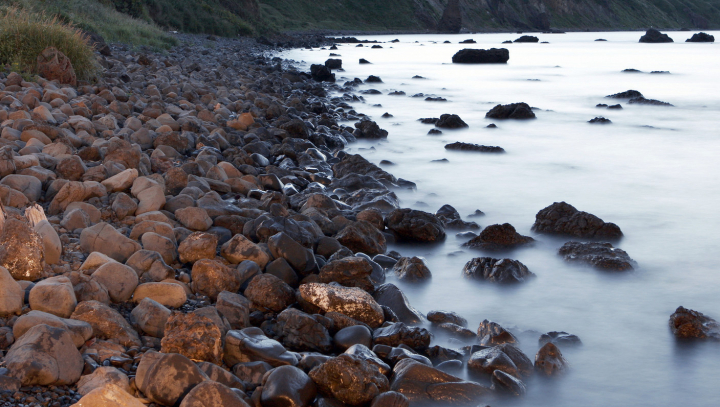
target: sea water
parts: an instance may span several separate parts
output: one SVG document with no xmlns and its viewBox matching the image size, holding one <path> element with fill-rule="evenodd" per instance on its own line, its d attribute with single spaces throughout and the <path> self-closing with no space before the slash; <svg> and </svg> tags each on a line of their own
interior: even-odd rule
<svg viewBox="0 0 720 407">
<path fill-rule="evenodd" d="M 529 380 L 526 398 L 493 400 L 493 406 L 720 406 L 720 343 L 679 343 L 669 331 L 668 318 L 680 304 L 720 320 L 720 47 L 714 44 L 684 42 L 693 32 L 670 32 L 675 43 L 639 44 L 640 31 L 554 34 L 529 33 L 548 43 L 500 43 L 520 36 L 515 34 L 364 36 L 357 38 L 381 41 L 382 50 L 341 43 L 338 50 L 292 50 L 280 54 L 305 70 L 338 52 L 345 72 L 337 72 L 338 82 L 377 75 L 384 83 L 363 84 L 356 90 L 378 89 L 383 95 L 363 95 L 364 102 L 351 103 L 354 109 L 368 115 L 390 133 L 386 140 L 357 142 L 348 148 L 376 164 L 385 159 L 395 163 L 383 169 L 417 184 L 417 190 L 396 190 L 403 206 L 434 213 L 443 204 L 453 205 L 465 218 L 486 225 L 509 222 L 522 234 L 537 238 L 537 244 L 504 255 L 522 261 L 538 277 L 526 283 L 506 287 L 462 278 L 463 265 L 474 257 L 493 255 L 461 247 L 465 240 L 449 229 L 446 241 L 433 245 L 390 244 L 405 256 L 423 256 L 433 274 L 430 283 L 408 284 L 387 276 L 406 293 L 412 305 L 424 313 L 433 310 L 455 311 L 466 318 L 473 331 L 486 318 L 512 330 L 520 339 L 520 348 L 533 360 L 541 332 L 564 331 L 581 337 L 582 347 L 560 347 L 572 370 L 560 378 Z M 619 225 L 625 236 L 617 245 L 638 262 L 635 272 L 610 273 L 563 262 L 556 251 L 567 239 L 535 234 L 530 230 L 538 211 L 559 200 Z M 508 64 L 451 64 L 451 58 L 460 48 L 507 48 L 511 55 Z M 534 120 L 492 120 L 484 117 L 493 106 L 523 101 L 536 108 Z M 470 128 L 445 131 L 439 136 L 426 135 L 433 126 L 420 123 L 418 118 L 437 117 L 445 113 L 458 114 Z M 675 107 L 630 105 L 604 96 L 632 89 L 640 91 L 647 98 L 669 102 Z M 505 148 L 505 154 L 446 151 L 444 145 L 457 141 Z M 464 345 L 436 331 L 433 344 L 457 348 Z M 430 102 L 410 96 L 419 93 L 446 98 L 448 102 Z M 611 125 L 588 124 L 596 115 L 611 119 Z M 622 111 L 596 108 L 599 103 L 624 105 Z M 486 213 L 482 218 L 467 218 L 476 208 Z M 392 90 L 405 91 L 405 96 L 388 96 Z M 481 380 L 465 370 L 462 377 Z M 477 44 L 458 44 L 471 37 Z M 370 60 L 371 64 L 359 65 L 359 58 Z M 642 73 L 622 73 L 630 67 Z M 387 111 L 393 118 L 380 118 Z"/>
</svg>

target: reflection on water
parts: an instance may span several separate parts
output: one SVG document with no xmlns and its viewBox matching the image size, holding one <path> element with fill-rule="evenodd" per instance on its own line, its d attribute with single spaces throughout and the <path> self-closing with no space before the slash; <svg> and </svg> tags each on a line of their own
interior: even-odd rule
<svg viewBox="0 0 720 407">
<path fill-rule="evenodd" d="M 426 36 L 420 35 L 367 37 L 385 42 L 398 37 L 401 42 L 375 49 L 339 45 L 345 71 L 337 74 L 340 82 L 377 74 L 385 83 L 360 86 L 380 90 L 383 95 L 365 95 L 366 104 L 356 103 L 352 107 L 371 116 L 391 134 L 386 141 L 357 143 L 352 148 L 376 164 L 385 159 L 397 164 L 386 168 L 397 176 L 417 182 L 417 191 L 396 191 L 404 206 L 433 212 L 444 204 L 452 204 L 466 219 L 485 225 L 509 222 L 522 234 L 536 237 L 538 244 L 508 254 L 526 264 L 539 277 L 517 287 L 502 287 L 463 279 L 460 273 L 467 260 L 489 254 L 460 247 L 467 240 L 457 238 L 452 230 L 443 244 L 433 246 L 399 245 L 391 247 L 405 255 L 424 256 L 434 276 L 431 283 L 423 285 L 398 284 L 422 313 L 435 309 L 453 310 L 468 319 L 471 330 L 484 319 L 494 320 L 518 333 L 523 351 L 533 359 L 540 333 L 556 330 L 579 335 L 584 345 L 562 349 L 573 370 L 561 380 L 531 379 L 525 400 L 499 400 L 492 405 L 553 406 L 718 406 L 720 369 L 720 344 L 676 343 L 668 329 L 668 317 L 679 304 L 720 319 L 718 204 L 720 200 L 720 81 L 716 80 L 720 57 L 717 45 L 684 43 L 693 33 L 673 32 L 674 44 L 638 44 L 639 33 L 601 33 L 537 34 L 546 44 L 502 44 L 511 51 L 508 65 L 450 65 L 452 54 L 465 47 L 490 48 L 518 35 L 504 34 Z M 529 230 L 539 209 L 562 200 L 620 226 L 626 237 L 618 244 L 641 266 L 634 273 L 612 274 L 565 264 L 555 252 L 567 240 L 535 235 Z M 523 101 L 537 108 L 535 121 L 491 121 L 483 116 L 496 104 Z M 437 117 L 444 113 L 457 113 L 471 127 L 460 130 L 444 130 L 441 136 L 427 136 L 431 126 L 416 121 L 422 117 Z M 646 97 L 673 103 L 675 107 L 627 105 L 627 100 L 604 99 L 605 95 L 636 89 Z M 483 154 L 446 151 L 443 145 L 457 141 L 503 147 L 507 154 Z M 307 63 L 323 63 L 330 51 L 293 50 L 282 56 Z M 419 92 L 447 98 L 448 102 L 429 102 L 410 96 Z M 433 342 L 458 349 L 463 344 L 438 334 Z M 611 125 L 592 125 L 586 122 L 599 115 L 610 119 Z M 595 108 L 597 103 L 622 103 L 623 110 Z M 483 217 L 466 218 L 478 208 L 487 214 Z M 457 41 L 472 37 L 478 44 L 460 45 Z M 391 90 L 403 90 L 407 96 L 388 96 Z M 626 68 L 637 68 L 645 73 L 621 73 Z M 370 59 L 372 65 L 358 65 L 358 58 Z M 650 74 L 649 71 L 670 71 L 669 75 Z M 379 117 L 387 111 L 394 117 L 387 119 Z M 431 162 L 446 157 L 447 163 Z M 417 74 L 428 79 L 410 79 Z M 499 128 L 485 128 L 494 122 Z"/>
</svg>

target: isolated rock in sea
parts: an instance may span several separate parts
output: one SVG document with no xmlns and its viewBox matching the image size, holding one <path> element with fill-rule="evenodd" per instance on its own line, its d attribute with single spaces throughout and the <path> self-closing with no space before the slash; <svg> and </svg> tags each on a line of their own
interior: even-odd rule
<svg viewBox="0 0 720 407">
<path fill-rule="evenodd" d="M 665 102 L 653 99 L 647 99 L 643 97 L 636 97 L 629 100 L 627 104 L 651 105 L 656 106 L 673 106 L 672 104 Z"/>
<path fill-rule="evenodd" d="M 337 59 L 331 58 L 326 60 L 324 64 L 328 69 L 332 70 L 341 69 L 342 67 L 342 59 Z"/>
<path fill-rule="evenodd" d="M 539 39 L 534 36 L 524 35 L 512 41 L 515 43 L 535 43 L 539 42 Z"/>
<path fill-rule="evenodd" d="M 495 346 L 481 350 L 472 354 L 467 363 L 469 369 L 490 374 L 496 370 L 500 370 L 510 375 L 521 379 L 532 375 L 534 369 L 532 361 L 519 349 L 510 343 Z"/>
<path fill-rule="evenodd" d="M 459 142 L 449 144 L 445 145 L 445 150 L 466 151 L 478 152 L 489 153 L 504 153 L 505 151 L 502 147 L 496 146 L 488 146 L 469 143 Z"/>
<path fill-rule="evenodd" d="M 450 129 L 465 128 L 469 126 L 457 115 L 453 114 L 443 114 L 435 123 L 435 127 L 442 128 Z"/>
<path fill-rule="evenodd" d="M 536 215 L 536 220 L 531 229 L 538 233 L 543 233 L 572 236 L 580 238 L 607 239 L 613 240 L 620 239 L 623 235 L 619 227 L 613 223 L 607 223 L 596 216 L 585 212 L 579 211 L 571 205 L 564 202 L 556 202 L 551 205 L 539 211 Z"/>
<path fill-rule="evenodd" d="M 655 29 L 651 28 L 646 31 L 645 35 L 641 36 L 639 42 L 644 43 L 660 43 L 673 42 L 672 38 L 671 38 L 666 34 L 662 33 Z"/>
<path fill-rule="evenodd" d="M 423 258 L 417 257 L 401 257 L 394 266 L 393 270 L 397 278 L 404 281 L 411 282 L 423 281 L 431 278 L 432 274 L 426 264 Z"/>
<path fill-rule="evenodd" d="M 488 112 L 486 114 L 485 118 L 502 119 L 534 119 L 536 117 L 530 106 L 527 103 L 521 102 L 519 103 L 515 103 L 504 105 L 499 104 L 494 107 Z"/>
<path fill-rule="evenodd" d="M 541 348 L 536 355 L 534 367 L 536 371 L 546 376 L 554 376 L 563 373 L 568 368 L 568 364 L 558 347 L 552 343 L 547 343 L 541 347 Z"/>
<path fill-rule="evenodd" d="M 552 331 L 541 335 L 538 341 L 541 347 L 547 343 L 552 343 L 556 345 L 569 346 L 574 346 L 583 344 L 578 336 L 561 331 Z"/>
<path fill-rule="evenodd" d="M 535 277 L 535 274 L 529 271 L 527 267 L 519 261 L 510 259 L 498 259 L 487 257 L 482 257 L 478 258 L 474 258 L 465 265 L 463 271 L 464 276 L 499 283 L 516 283 L 523 282 Z"/>
<path fill-rule="evenodd" d="M 525 246 L 531 244 L 536 240 L 531 237 L 520 235 L 510 223 L 496 224 L 487 226 L 479 235 L 463 245 L 465 247 L 475 248 L 488 251 L 500 251 L 513 249 L 521 246 Z"/>
<path fill-rule="evenodd" d="M 602 117 L 596 117 L 588 121 L 588 123 L 595 124 L 609 124 L 613 122 L 609 119 Z"/>
<path fill-rule="evenodd" d="M 679 306 L 676 310 L 670 317 L 669 324 L 671 331 L 677 338 L 684 339 L 705 339 L 720 340 L 720 324 L 715 320 L 699 312 Z"/>
<path fill-rule="evenodd" d="M 686 42 L 714 42 L 715 38 L 713 37 L 715 36 L 702 32 L 694 34 L 691 38 L 687 39 Z"/>
<path fill-rule="evenodd" d="M 378 126 L 376 122 L 367 119 L 365 120 L 361 120 L 355 123 L 356 130 L 352 133 L 356 138 L 363 139 L 376 139 L 387 138 L 388 134 L 386 130 L 382 129 Z"/>
<path fill-rule="evenodd" d="M 310 71 L 311 77 L 315 80 L 319 82 L 335 82 L 335 74 L 331 73 L 330 69 L 324 65 L 313 64 Z"/>
<path fill-rule="evenodd" d="M 459 51 L 453 55 L 452 60 L 453 63 L 506 63 L 509 59 L 509 51 L 504 48 L 499 49 L 493 48 L 488 50 L 482 49 L 464 49 Z"/>
<path fill-rule="evenodd" d="M 508 343 L 517 343 L 518 341 L 516 337 L 510 332 L 497 323 L 486 319 L 480 323 L 477 332 L 480 345 L 485 346 L 493 346 Z"/>
<path fill-rule="evenodd" d="M 612 244 L 605 242 L 589 242 L 587 243 L 570 241 L 566 243 L 559 249 L 558 254 L 562 256 L 566 262 L 577 262 L 586 264 L 602 270 L 613 271 L 622 271 L 633 270 L 636 264 L 624 250 L 613 247 Z"/>
<path fill-rule="evenodd" d="M 388 215 L 385 220 L 387 228 L 396 234 L 401 240 L 424 242 L 432 242 L 439 241 L 445 238 L 445 233 L 443 224 L 435 215 L 421 211 L 407 208 L 405 209 L 399 209 L 395 210 Z"/>
</svg>

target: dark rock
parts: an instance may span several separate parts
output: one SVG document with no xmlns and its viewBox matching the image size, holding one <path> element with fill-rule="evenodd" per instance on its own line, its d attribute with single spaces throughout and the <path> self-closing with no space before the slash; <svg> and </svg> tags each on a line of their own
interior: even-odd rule
<svg viewBox="0 0 720 407">
<path fill-rule="evenodd" d="M 486 319 L 481 322 L 478 328 L 477 333 L 480 345 L 485 346 L 493 346 L 508 343 L 517 343 L 518 341 L 514 335 L 498 324 Z"/>
<path fill-rule="evenodd" d="M 411 359 L 401 361 L 395 366 L 390 389 L 403 394 L 413 403 L 435 404 L 440 403 L 444 405 L 477 405 L 477 401 L 490 394 L 490 389 L 474 382 L 465 381 L 457 377 L 450 375 L 432 367 Z"/>
<path fill-rule="evenodd" d="M 456 142 L 449 144 L 445 145 L 445 150 L 466 151 L 478 152 L 491 153 L 503 153 L 506 151 L 504 149 L 498 146 L 488 146 L 468 143 L 460 142 Z"/>
<path fill-rule="evenodd" d="M 714 36 L 703 32 L 698 33 L 694 34 L 691 38 L 687 39 L 686 42 L 714 42 Z"/>
<path fill-rule="evenodd" d="M 530 106 L 526 103 L 520 102 L 522 103 L 514 103 L 506 105 L 501 105 L 499 104 L 486 113 L 486 118 L 501 119 L 534 119 L 536 117 Z"/>
<path fill-rule="evenodd" d="M 360 257 L 347 257 L 345 258 L 331 261 L 321 268 L 319 275 L 320 281 L 324 283 L 336 282 L 347 287 L 359 287 L 366 291 L 371 292 L 375 289 L 370 276 L 373 271 L 373 268 L 370 262 L 364 258 Z"/>
<path fill-rule="evenodd" d="M 413 349 L 421 351 L 425 349 L 429 346 L 431 339 L 431 335 L 427 329 L 418 327 L 410 327 L 401 322 L 398 322 L 386 327 L 376 329 L 373 334 L 374 343 L 396 347 L 402 344 L 406 345 Z"/>
<path fill-rule="evenodd" d="M 370 407 L 410 407 L 410 403 L 407 397 L 400 393 L 392 391 L 388 391 L 379 395 L 373 399 Z"/>
<path fill-rule="evenodd" d="M 290 349 L 298 351 L 313 351 L 327 353 L 332 349 L 332 340 L 326 328 L 310 315 L 298 310 L 292 308 L 288 308 L 280 313 L 277 318 L 277 323 L 275 329 L 283 344 Z"/>
<path fill-rule="evenodd" d="M 234 375 L 244 383 L 247 390 L 253 390 L 262 383 L 262 379 L 266 373 L 274 368 L 266 362 L 260 361 L 255 362 L 247 362 L 235 364 L 232 369 Z"/>
<path fill-rule="evenodd" d="M 540 42 L 538 38 L 534 36 L 523 35 L 512 42 L 517 43 L 535 43 Z"/>
<path fill-rule="evenodd" d="M 552 343 L 556 345 L 570 346 L 581 345 L 582 343 L 579 337 L 575 335 L 566 333 L 566 332 L 552 331 L 541 335 L 539 339 L 539 345 L 542 346 L 548 343 Z"/>
<path fill-rule="evenodd" d="M 332 70 L 337 69 L 341 69 L 342 67 L 342 60 L 340 59 L 331 59 L 333 58 L 326 60 L 324 65 L 329 69 Z"/>
<path fill-rule="evenodd" d="M 460 326 L 467 327 L 467 320 L 454 312 L 440 311 L 430 311 L 427 315 L 427 319 L 431 322 L 437 324 L 448 323 L 452 323 Z"/>
<path fill-rule="evenodd" d="M 609 243 L 595 242 L 585 243 L 572 241 L 566 243 L 559 249 L 558 254 L 562 256 L 567 262 L 579 262 L 587 264 L 599 269 L 609 271 L 620 271 L 633 270 L 636 265 L 635 261 L 630 258 L 626 252 L 619 248 L 615 248 Z"/>
<path fill-rule="evenodd" d="M 390 283 L 386 283 L 377 288 L 373 295 L 378 304 L 389 307 L 397 316 L 400 321 L 409 324 L 416 324 L 422 322 L 424 319 L 421 313 L 411 306 L 407 298 L 401 290 L 396 286 Z"/>
<path fill-rule="evenodd" d="M 446 102 L 447 100 L 446 98 L 440 97 L 427 97 L 426 96 L 425 101 L 436 102 Z"/>
<path fill-rule="evenodd" d="M 341 244 L 354 252 L 360 252 L 370 255 L 383 254 L 387 249 L 386 239 L 380 231 L 374 226 L 368 222 L 363 220 L 358 221 L 348 225 L 341 230 L 335 237 Z"/>
<path fill-rule="evenodd" d="M 422 281 L 429 279 L 433 276 L 422 258 L 418 257 L 401 257 L 394 266 L 393 270 L 398 280 L 413 282 Z"/>
<path fill-rule="evenodd" d="M 535 370 L 546 376 L 551 376 L 559 374 L 566 370 L 568 366 L 567 362 L 562 355 L 561 351 L 553 343 L 546 343 L 538 352 L 536 355 L 534 364 Z"/>
<path fill-rule="evenodd" d="M 625 69 L 621 72 L 626 73 L 642 73 L 642 71 L 636 69 L 628 68 L 630 69 Z"/>
<path fill-rule="evenodd" d="M 260 328 L 252 327 L 239 330 L 230 330 L 226 335 L 224 349 L 224 360 L 227 365 L 232 366 L 238 363 L 257 362 L 265 362 L 274 367 L 286 365 L 296 365 L 298 361 L 294 353 L 289 352 L 278 342 L 267 337 Z"/>
<path fill-rule="evenodd" d="M 499 49 L 493 48 L 488 50 L 480 49 L 464 49 L 459 51 L 453 55 L 452 60 L 453 63 L 506 63 L 509 59 L 509 51 L 503 48 Z"/>
<path fill-rule="evenodd" d="M 537 213 L 535 222 L 532 227 L 532 230 L 538 233 L 543 233 L 572 236 L 582 238 L 609 239 L 620 239 L 623 235 L 619 227 L 613 223 L 607 223 L 596 216 L 585 212 L 579 211 L 571 205 L 564 202 L 556 202 Z"/>
<path fill-rule="evenodd" d="M 441 329 L 447 332 L 451 336 L 455 338 L 468 339 L 472 339 L 476 338 L 476 333 L 469 329 L 453 323 L 445 322 L 447 323 L 442 323 L 437 326 L 437 328 Z"/>
<path fill-rule="evenodd" d="M 367 60 L 363 58 L 360 58 L 359 61 L 360 64 L 369 64 L 371 63 Z"/>
<path fill-rule="evenodd" d="M 657 30 L 652 28 L 647 30 L 645 35 L 641 36 L 639 42 L 644 43 L 662 43 L 673 42 L 672 38 L 671 38 L 666 34 L 664 34 Z"/>
<path fill-rule="evenodd" d="M 302 407 L 309 406 L 318 393 L 314 382 L 306 373 L 294 366 L 282 366 L 275 369 L 268 375 L 263 384 L 262 395 L 260 400 L 263 407 Z"/>
<path fill-rule="evenodd" d="M 364 81 L 367 83 L 383 83 L 383 82 L 380 77 L 372 75 L 371 75 Z"/>
<path fill-rule="evenodd" d="M 335 347 L 341 351 L 345 351 L 352 346 L 358 344 L 368 347 L 372 346 L 372 339 L 373 341 L 372 333 L 368 328 L 362 325 L 348 326 L 340 330 L 335 334 L 334 339 Z"/>
<path fill-rule="evenodd" d="M 642 98 L 643 96 L 639 91 L 633 90 L 627 90 L 627 91 L 614 94 L 606 96 L 606 98 L 627 99 L 638 98 Z"/>
<path fill-rule="evenodd" d="M 517 283 L 526 281 L 536 276 L 535 274 L 529 271 L 527 267 L 519 261 L 506 258 L 504 259 L 498 259 L 487 257 L 482 257 L 473 259 L 466 264 L 463 270 L 464 276 L 499 283 Z"/>
<path fill-rule="evenodd" d="M 311 67 L 311 75 L 313 79 L 319 82 L 324 82 L 322 81 L 331 82 L 335 82 L 335 74 L 331 73 L 330 69 L 324 65 L 314 64 Z"/>
<path fill-rule="evenodd" d="M 280 232 L 268 238 L 267 243 L 270 251 L 275 258 L 284 258 L 300 276 L 306 276 L 318 268 L 312 250 L 305 247 L 296 241 L 286 233 Z"/>
<path fill-rule="evenodd" d="M 720 340 L 720 324 L 713 319 L 699 312 L 679 306 L 676 310 L 670 317 L 669 323 L 671 331 L 677 338 L 684 339 L 705 339 Z"/>
<path fill-rule="evenodd" d="M 528 236 L 519 235 L 511 224 L 506 223 L 501 225 L 497 224 L 487 226 L 479 235 L 463 245 L 465 247 L 476 248 L 489 251 L 497 251 L 508 250 L 525 245 L 532 244 L 535 240 Z"/>
<path fill-rule="evenodd" d="M 333 397 L 342 402 L 354 406 L 369 402 L 381 393 L 389 391 L 389 383 L 386 377 L 378 372 L 377 368 L 360 358 L 346 354 L 342 354 L 311 370 L 309 375 L 316 384 L 319 392 L 327 396 Z"/>
<path fill-rule="evenodd" d="M 523 397 L 526 392 L 526 388 L 523 382 L 519 379 L 501 370 L 495 370 L 492 374 L 491 381 L 493 389 L 515 396 Z"/>
<path fill-rule="evenodd" d="M 181 399 L 195 386 L 208 379 L 206 375 L 187 357 L 177 354 L 166 354 L 149 351 L 143 355 L 137 368 L 137 373 L 135 380 L 138 389 L 150 400 L 161 405 L 171 406 L 176 404 Z"/>
<path fill-rule="evenodd" d="M 421 211 L 405 208 L 407 209 L 397 209 L 390 213 L 386 218 L 386 227 L 396 234 L 401 240 L 424 242 L 435 242 L 445 238 L 445 233 L 443 224 L 437 217 L 429 213 Z"/>
<path fill-rule="evenodd" d="M 461 44 L 475 44 L 476 42 L 475 40 L 471 39 L 467 39 L 462 41 L 458 42 Z"/>
<path fill-rule="evenodd" d="M 606 108 L 610 109 L 622 109 L 622 105 L 618 104 L 614 104 L 616 105 L 611 105 Z"/>
<path fill-rule="evenodd" d="M 380 347 L 387 348 L 389 353 L 390 347 L 383 345 L 377 345 L 371 350 L 367 346 L 360 344 L 355 344 L 347 349 L 344 353 L 358 358 L 374 366 L 380 374 L 387 376 L 391 371 L 391 367 L 380 358 L 380 353 L 377 349 Z"/>
<path fill-rule="evenodd" d="M 469 126 L 457 115 L 453 114 L 443 114 L 435 123 L 435 127 L 442 128 L 450 129 L 465 128 Z"/>
<path fill-rule="evenodd" d="M 382 129 L 378 126 L 376 122 L 369 120 L 362 120 L 355 123 L 356 130 L 354 131 L 353 135 L 358 138 L 370 139 L 374 139 L 387 138 L 388 134 L 386 130 Z"/>
<path fill-rule="evenodd" d="M 425 353 L 435 364 L 440 363 L 446 361 L 453 360 L 457 360 L 461 361 L 464 360 L 464 355 L 461 353 L 454 350 L 435 345 L 430 347 L 426 349 Z"/>
<path fill-rule="evenodd" d="M 588 123 L 597 124 L 608 124 L 612 123 L 612 121 L 606 118 L 602 117 L 596 117 L 588 121 Z"/>
<path fill-rule="evenodd" d="M 672 104 L 665 102 L 653 99 L 647 99 L 643 97 L 636 97 L 629 100 L 627 104 L 651 105 L 658 106 L 673 106 Z"/>
<path fill-rule="evenodd" d="M 505 344 L 483 349 L 472 354 L 468 362 L 468 368 L 474 370 L 491 374 L 496 370 L 500 370 L 510 375 L 519 378 L 529 377 L 533 371 L 533 365 L 530 359 L 516 347 L 510 344 Z"/>
<path fill-rule="evenodd" d="M 287 284 L 273 275 L 267 274 L 262 274 L 254 277 L 250 282 L 245 292 L 245 296 L 257 306 L 265 308 L 275 312 L 280 312 L 295 302 L 295 291 Z"/>
</svg>

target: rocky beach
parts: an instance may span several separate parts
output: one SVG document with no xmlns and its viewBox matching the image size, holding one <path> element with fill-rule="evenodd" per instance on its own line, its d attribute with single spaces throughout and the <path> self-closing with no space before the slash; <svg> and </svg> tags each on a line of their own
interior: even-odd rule
<svg viewBox="0 0 720 407">
<path fill-rule="evenodd" d="M 0 73 L 0 406 L 114 406 L 390 407 L 463 405 L 478 406 L 525 395 L 528 386 L 541 386 L 567 373 L 571 364 L 561 350 L 582 343 L 572 332 L 552 331 L 535 336 L 534 353 L 522 352 L 512 331 L 488 319 L 473 327 L 464 316 L 423 303 L 421 313 L 392 280 L 423 285 L 433 274 L 423 258 L 388 249 L 388 244 L 433 245 L 458 232 L 472 232 L 465 248 L 481 251 L 458 272 L 466 278 L 500 286 L 525 283 L 538 277 L 511 252 L 538 243 L 505 222 L 481 227 L 448 204 L 431 213 L 402 206 L 396 191 L 417 188 L 413 181 L 399 178 L 346 148 L 359 140 L 381 140 L 393 135 L 353 105 L 364 101 L 357 85 L 382 82 L 379 76 L 336 84 L 335 76 L 343 61 L 331 58 L 305 72 L 279 57 L 269 41 L 178 34 L 180 44 L 163 53 L 97 42 L 97 57 L 102 69 L 96 83 L 77 80 L 57 54 L 48 54 L 47 78 Z M 630 272 L 639 264 L 616 244 L 623 236 L 620 226 L 564 202 L 549 203 L 536 214 L 532 233 L 565 239 L 557 254 L 566 262 L 613 272 Z M 701 313 L 681 307 L 670 317 L 671 333 L 680 338 L 719 338 L 718 323 Z M 526 103 L 498 104 L 486 114 L 497 119 L 528 119 L 536 116 Z M 284 45 L 334 52 L 333 42 L 318 36 L 287 39 Z M 449 113 L 428 120 L 435 130 L 468 127 L 459 116 Z M 500 147 L 457 142 L 444 147 L 473 154 L 506 152 Z M 490 63 L 507 61 L 507 51 L 492 50 Z M 436 335 L 453 337 L 455 347 L 437 345 Z"/>
</svg>

